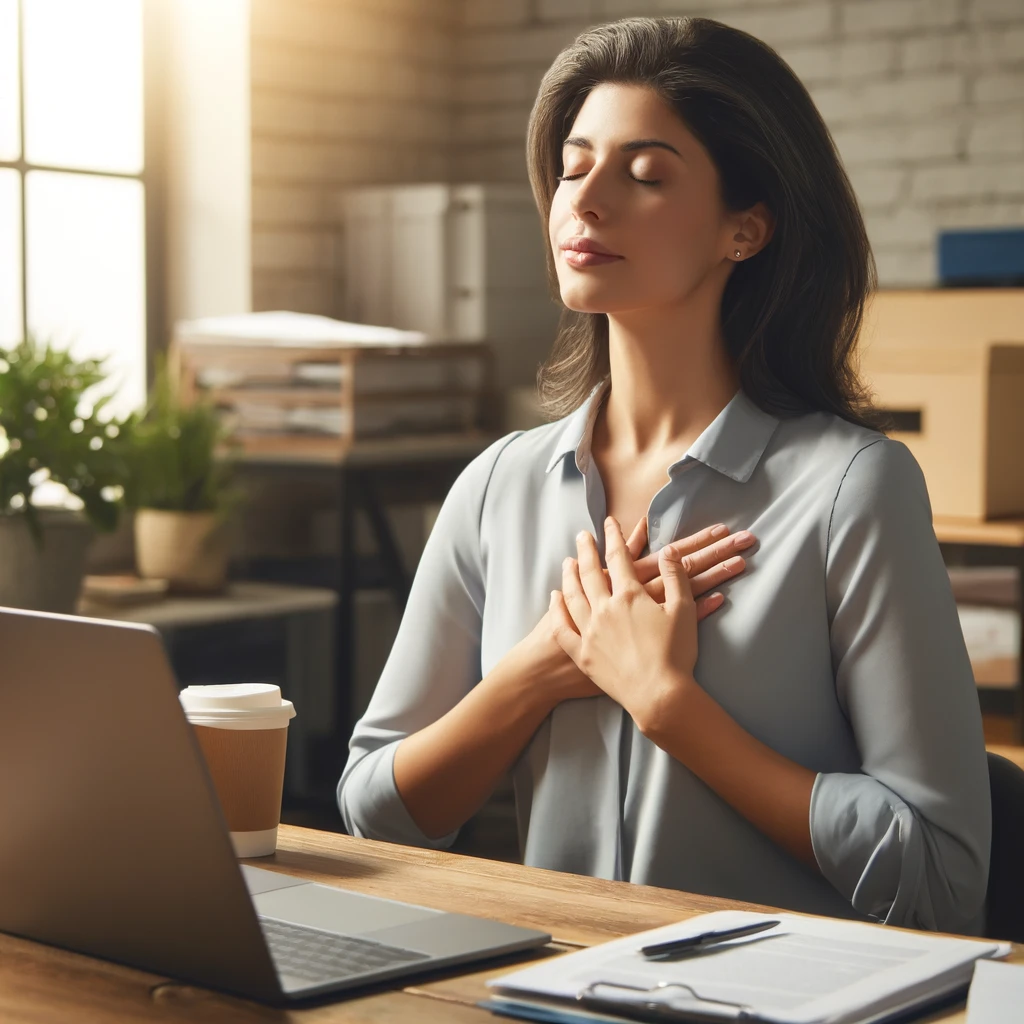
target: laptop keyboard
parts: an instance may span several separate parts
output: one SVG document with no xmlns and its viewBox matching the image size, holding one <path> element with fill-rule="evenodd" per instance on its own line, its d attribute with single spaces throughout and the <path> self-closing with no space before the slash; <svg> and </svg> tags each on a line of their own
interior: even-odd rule
<svg viewBox="0 0 1024 1024">
<path fill-rule="evenodd" d="M 383 969 L 430 959 L 429 955 L 353 936 L 342 935 L 261 916 L 259 921 L 276 967 L 280 973 L 294 976 L 312 983 L 335 981 Z"/>
</svg>

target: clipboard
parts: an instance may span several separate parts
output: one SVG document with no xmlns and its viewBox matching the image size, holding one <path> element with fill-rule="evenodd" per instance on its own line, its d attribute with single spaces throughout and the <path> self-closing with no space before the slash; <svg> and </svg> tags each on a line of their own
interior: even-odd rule
<svg viewBox="0 0 1024 1024">
<path fill-rule="evenodd" d="M 779 928 L 723 945 L 678 962 L 646 961 L 638 954 L 644 945 L 695 934 L 703 930 L 754 923 L 766 916 L 743 911 L 722 911 L 547 960 L 488 982 L 495 994 L 481 1005 L 498 1015 L 559 1024 L 620 1024 L 624 1021 L 649 1021 L 655 1024 L 725 1024 L 730 1021 L 757 1024 L 872 1024 L 898 1021 L 960 1000 L 968 987 L 976 960 L 1007 955 L 1009 944 L 904 931 L 853 921 L 774 914 Z"/>
</svg>

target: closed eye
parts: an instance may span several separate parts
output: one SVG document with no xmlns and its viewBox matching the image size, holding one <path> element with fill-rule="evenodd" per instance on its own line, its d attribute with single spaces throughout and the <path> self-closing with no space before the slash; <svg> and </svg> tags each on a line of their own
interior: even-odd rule
<svg viewBox="0 0 1024 1024">
<path fill-rule="evenodd" d="M 661 183 L 659 179 L 642 179 L 633 175 L 629 175 L 632 180 L 645 185 L 653 186 Z M 556 176 L 556 180 L 561 181 L 572 181 L 584 176 L 585 172 L 581 172 L 573 175 L 568 175 Z"/>
</svg>

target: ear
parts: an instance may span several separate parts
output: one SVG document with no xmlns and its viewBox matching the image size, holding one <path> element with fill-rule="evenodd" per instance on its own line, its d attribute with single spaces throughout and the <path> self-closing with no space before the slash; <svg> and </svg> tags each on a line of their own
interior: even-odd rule
<svg viewBox="0 0 1024 1024">
<path fill-rule="evenodd" d="M 775 230 L 775 217 L 764 202 L 760 201 L 747 210 L 734 214 L 734 233 L 732 237 L 733 244 L 742 251 L 744 260 L 748 259 L 767 246 Z"/>
</svg>

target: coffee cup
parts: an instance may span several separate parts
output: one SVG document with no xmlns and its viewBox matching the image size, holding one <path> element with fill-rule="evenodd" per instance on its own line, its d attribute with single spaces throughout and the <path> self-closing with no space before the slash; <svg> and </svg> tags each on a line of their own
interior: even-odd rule
<svg viewBox="0 0 1024 1024">
<path fill-rule="evenodd" d="M 178 697 L 200 745 L 229 829 L 236 857 L 266 856 L 275 853 L 281 809 L 288 725 L 295 712 L 291 702 L 282 699 L 279 686 L 262 683 L 195 685 L 184 688 Z"/>
</svg>

